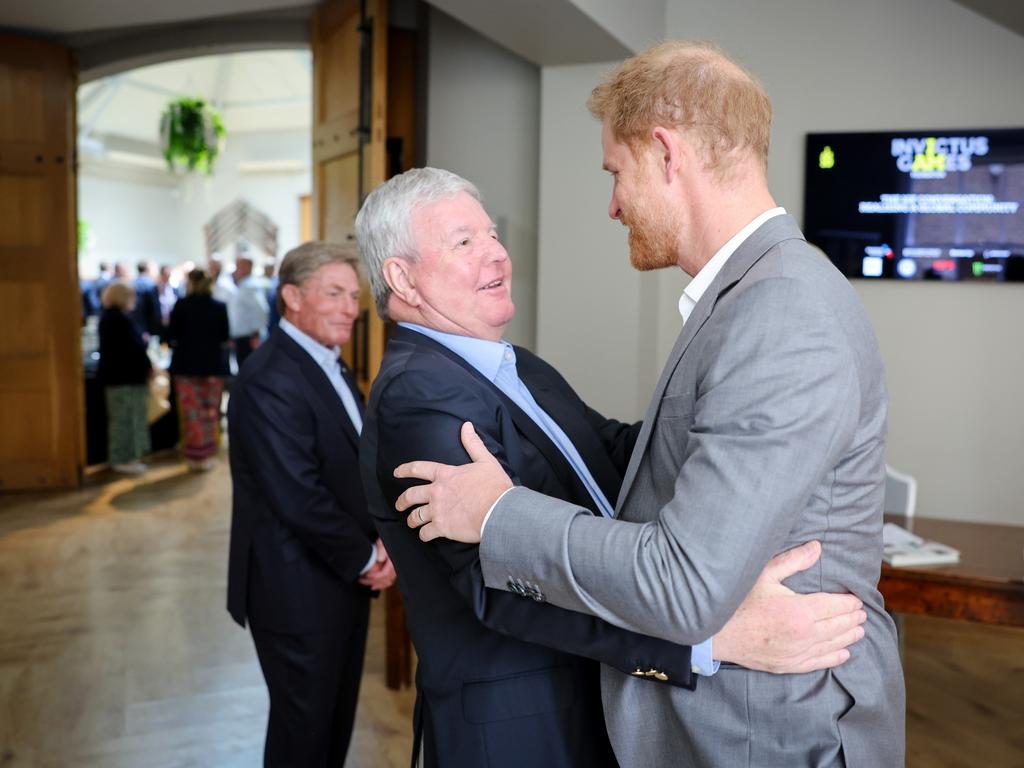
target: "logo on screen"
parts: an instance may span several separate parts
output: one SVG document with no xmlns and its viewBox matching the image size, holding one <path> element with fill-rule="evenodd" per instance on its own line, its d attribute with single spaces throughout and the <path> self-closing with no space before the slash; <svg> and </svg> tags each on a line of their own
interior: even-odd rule
<svg viewBox="0 0 1024 768">
<path fill-rule="evenodd" d="M 891 142 L 891 154 L 895 158 L 898 169 L 914 178 L 945 178 L 947 173 L 968 171 L 972 166 L 972 157 L 986 155 L 989 150 L 989 140 L 987 136 L 974 136 L 972 137 L 924 137 L 894 138 Z"/>
</svg>

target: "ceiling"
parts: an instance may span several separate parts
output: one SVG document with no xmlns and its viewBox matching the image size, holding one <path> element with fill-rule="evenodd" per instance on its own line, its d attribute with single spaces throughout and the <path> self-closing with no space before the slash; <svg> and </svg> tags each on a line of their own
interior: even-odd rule
<svg viewBox="0 0 1024 768">
<path fill-rule="evenodd" d="M 37 31 L 57 36 L 62 36 L 99 30 L 182 22 L 281 9 L 311 7 L 319 3 L 315 0 L 176 0 L 174 2 L 147 0 L 0 0 L 0 27 Z"/>
<path fill-rule="evenodd" d="M 169 100 L 182 96 L 201 97 L 219 111 L 226 129 L 228 142 L 244 133 L 311 130 L 311 54 L 307 50 L 249 52 L 196 57 L 139 68 L 83 84 L 78 91 L 78 148 L 83 172 L 151 183 L 168 182 L 159 144 L 159 122 Z M 239 172 L 244 166 L 269 172 L 303 170 L 308 161 L 291 157 L 288 151 L 271 152 L 257 163 L 240 157 Z M 269 146 L 292 146 L 275 139 Z"/>
<path fill-rule="evenodd" d="M 217 108 L 229 133 L 252 131 L 309 130 L 311 118 L 311 57 L 309 51 L 264 51 L 198 57 L 140 68 L 84 84 L 78 91 L 78 117 L 80 133 L 91 135 L 119 135 L 136 141 L 157 143 L 160 116 L 169 100 L 181 96 L 202 97 Z"/>
<path fill-rule="evenodd" d="M 308 9 L 318 4 L 318 0 L 173 0 L 45 0 L 0 0 L 0 28 L 33 30 L 56 36 L 65 36 L 98 30 L 181 22 L 286 9 Z M 962 5 L 1019 34 L 1024 35 L 1024 3 L 1019 0 L 954 0 Z M 474 0 L 481 6 L 491 5 L 499 15 L 502 7 L 512 5 L 506 0 Z M 462 0 L 441 0 L 440 6 L 457 4 Z"/>
</svg>

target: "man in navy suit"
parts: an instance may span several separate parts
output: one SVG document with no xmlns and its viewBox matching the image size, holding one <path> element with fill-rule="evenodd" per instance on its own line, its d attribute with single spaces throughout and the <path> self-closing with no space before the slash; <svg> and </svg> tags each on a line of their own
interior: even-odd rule
<svg viewBox="0 0 1024 768">
<path fill-rule="evenodd" d="M 249 625 L 271 698 L 264 758 L 265 766 L 339 767 L 343 764 L 352 731 L 363 661 L 371 592 L 391 585 L 395 572 L 368 513 L 360 481 L 357 451 L 363 408 L 361 395 L 350 372 L 339 362 L 339 347 L 348 340 L 359 309 L 358 259 L 351 248 L 324 243 L 308 243 L 289 252 L 282 263 L 279 300 L 284 318 L 267 343 L 253 353 L 232 388 L 229 409 L 230 458 L 233 494 L 227 609 L 241 626 Z"/>
<path fill-rule="evenodd" d="M 597 661 L 639 679 L 641 685 L 700 686 L 698 676 L 714 673 L 717 659 L 791 672 L 802 664 L 830 665 L 834 651 L 852 642 L 858 617 L 848 596 L 836 596 L 825 615 L 839 614 L 828 640 L 820 640 L 809 625 L 787 636 L 794 599 L 778 581 L 813 562 L 814 554 L 801 549 L 770 564 L 746 603 L 715 640 L 692 649 L 626 631 L 593 617 L 541 603 L 529 584 L 509 583 L 509 592 L 483 588 L 477 547 L 440 539 L 424 545 L 393 504 L 407 484 L 393 478 L 394 467 L 413 458 L 460 465 L 467 460 L 458 435 L 463 423 L 471 420 L 484 442 L 518 484 L 583 505 L 597 515 L 610 515 L 640 426 L 606 419 L 585 405 L 556 370 L 529 352 L 501 341 L 515 308 L 510 297 L 511 265 L 473 185 L 449 172 L 426 168 L 401 174 L 371 193 L 356 220 L 357 236 L 380 315 L 398 321 L 370 397 L 360 451 L 364 486 L 380 534 L 395 559 L 410 630 L 419 656 L 415 734 L 427 767 L 526 766 L 561 768 L 615 765 L 601 710 Z"/>
</svg>

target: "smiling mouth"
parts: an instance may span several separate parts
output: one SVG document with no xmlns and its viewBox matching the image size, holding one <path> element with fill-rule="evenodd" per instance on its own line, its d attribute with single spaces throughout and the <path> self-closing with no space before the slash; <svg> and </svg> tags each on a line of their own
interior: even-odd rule
<svg viewBox="0 0 1024 768">
<path fill-rule="evenodd" d="M 498 279 L 486 284 L 477 290 L 485 291 L 483 290 L 490 290 L 501 287 L 504 283 L 504 279 Z"/>
</svg>

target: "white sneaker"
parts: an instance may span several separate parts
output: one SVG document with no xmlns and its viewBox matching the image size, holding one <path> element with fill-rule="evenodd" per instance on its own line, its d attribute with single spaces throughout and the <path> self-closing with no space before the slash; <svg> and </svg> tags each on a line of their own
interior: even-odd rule
<svg viewBox="0 0 1024 768">
<path fill-rule="evenodd" d="M 147 470 L 147 466 L 140 461 L 135 461 L 126 463 L 113 465 L 112 469 L 116 472 L 129 475 L 141 475 Z"/>
</svg>

